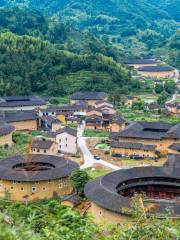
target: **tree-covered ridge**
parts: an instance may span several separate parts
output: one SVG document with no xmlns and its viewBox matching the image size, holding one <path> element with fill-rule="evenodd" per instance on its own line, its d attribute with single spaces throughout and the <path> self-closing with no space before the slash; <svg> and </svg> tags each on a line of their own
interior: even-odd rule
<svg viewBox="0 0 180 240">
<path fill-rule="evenodd" d="M 40 11 L 24 8 L 26 9 L 22 9 L 15 7 L 11 8 L 4 8 L 0 9 L 0 32 L 10 31 L 18 35 L 28 35 L 32 36 L 39 37 L 43 40 L 47 40 L 54 44 L 57 44 L 59 49 L 73 51 L 73 52 L 85 54 L 86 53 L 100 53 L 104 55 L 112 57 L 115 59 L 119 59 L 120 55 L 120 51 L 118 51 L 110 45 L 106 45 L 103 41 L 91 35 L 87 32 L 81 32 L 73 27 L 69 24 L 64 24 L 60 18 L 55 20 L 51 18 L 44 16 Z"/>
<path fill-rule="evenodd" d="M 67 51 L 57 49 L 54 45 L 47 41 L 43 41 L 38 38 L 27 36 L 18 36 L 9 32 L 0 34 L 0 95 L 8 94 L 7 95 L 39 93 L 45 92 L 49 94 L 69 94 L 79 90 L 100 90 L 109 91 L 113 88 L 121 88 L 125 85 L 127 86 L 130 82 L 129 72 L 119 64 L 113 60 L 100 54 L 77 54 Z M 76 78 L 71 76 L 76 75 Z"/>
<path fill-rule="evenodd" d="M 78 0 L 46 0 L 42 1 L 38 0 L 4 0 L 0 2 L 0 6 L 7 6 L 9 7 L 18 6 L 23 9 L 26 8 L 39 10 L 44 14 L 59 22 L 59 17 L 63 22 L 70 23 L 70 25 L 91 33 L 95 36 L 97 36 L 105 42 L 107 47 L 113 44 L 114 47 L 118 48 L 121 53 L 125 52 L 127 57 L 134 57 L 149 56 L 156 48 L 160 48 L 161 43 L 168 41 L 180 26 L 179 20 L 180 12 L 180 4 L 179 0 L 161 0 L 159 1 L 153 0 L 86 0 L 82 1 Z M 105 50 L 105 47 L 98 48 L 99 43 L 94 45 L 92 39 L 91 44 L 91 50 L 97 51 L 101 49 Z M 116 55 L 114 49 L 110 48 L 105 55 L 115 57 Z M 72 49 L 76 49 L 78 45 L 71 42 L 69 45 Z M 82 46 L 84 42 L 89 42 L 86 40 L 80 41 Z M 75 39 L 76 34 L 69 34 Z"/>
</svg>

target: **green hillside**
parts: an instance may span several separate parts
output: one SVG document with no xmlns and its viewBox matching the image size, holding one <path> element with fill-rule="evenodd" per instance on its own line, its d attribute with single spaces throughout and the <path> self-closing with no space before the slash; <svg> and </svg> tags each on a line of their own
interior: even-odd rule
<svg viewBox="0 0 180 240">
<path fill-rule="evenodd" d="M 47 41 L 44 41 L 38 38 L 27 36 L 19 36 L 8 32 L 0 34 L 0 95 L 30 94 L 34 92 L 41 94 L 44 93 L 54 95 L 60 95 L 71 94 L 77 90 L 103 90 L 108 92 L 112 89 L 123 88 L 125 85 L 129 87 L 131 86 L 130 79 L 128 71 L 119 64 L 110 58 L 107 57 L 100 54 L 76 54 L 69 51 L 60 50 L 54 45 Z"/>
<path fill-rule="evenodd" d="M 159 1 L 153 0 L 86 0 L 82 1 L 78 0 L 46 0 L 42 1 L 38 0 L 4 0 L 0 2 L 0 6 L 18 6 L 22 8 L 27 7 L 31 9 L 39 10 L 44 14 L 53 18 L 53 20 L 59 21 L 59 17 L 64 22 L 76 27 L 76 28 L 93 34 L 93 36 L 97 36 L 105 42 L 107 46 L 112 44 L 121 52 L 125 52 L 127 57 L 138 57 L 143 55 L 146 56 L 150 55 L 154 48 L 159 48 L 162 42 L 167 41 L 176 31 L 180 26 L 180 0 L 161 0 Z"/>
</svg>

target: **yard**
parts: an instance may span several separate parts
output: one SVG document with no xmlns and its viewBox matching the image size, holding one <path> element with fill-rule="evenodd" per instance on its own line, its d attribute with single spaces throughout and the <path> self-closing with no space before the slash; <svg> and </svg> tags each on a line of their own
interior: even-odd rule
<svg viewBox="0 0 180 240">
<path fill-rule="evenodd" d="M 99 143 L 95 145 L 95 149 L 99 149 L 105 151 L 109 151 L 110 147 L 107 143 Z"/>
<path fill-rule="evenodd" d="M 86 171 L 90 177 L 94 179 L 98 177 L 103 176 L 109 173 L 110 172 L 112 172 L 108 169 L 107 169 L 102 166 L 102 167 L 100 166 L 96 166 L 92 168 L 88 168 L 84 171 Z"/>
</svg>

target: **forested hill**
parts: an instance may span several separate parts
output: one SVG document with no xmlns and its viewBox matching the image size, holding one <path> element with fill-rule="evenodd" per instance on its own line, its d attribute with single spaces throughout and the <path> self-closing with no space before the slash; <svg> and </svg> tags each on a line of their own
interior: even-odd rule
<svg viewBox="0 0 180 240">
<path fill-rule="evenodd" d="M 151 55 L 159 57 L 173 65 L 180 68 L 180 50 L 178 25 L 179 27 L 178 17 L 179 5 L 176 5 L 180 0 L 173 0 L 171 6 L 169 0 L 160 0 L 157 6 L 154 0 L 86 0 L 82 1 L 78 0 L 7 0 L 0 0 L 0 41 L 0 94 L 22 94 L 41 93 L 55 95 L 62 95 L 69 94 L 79 90 L 98 90 L 111 92 L 114 93 L 119 92 L 127 93 L 134 85 L 128 71 L 120 64 L 123 59 L 129 57 L 140 57 Z M 171 10 L 172 6 L 176 7 L 175 13 Z"/>
<path fill-rule="evenodd" d="M 19 95 L 35 93 L 40 94 L 45 93 L 49 95 L 68 95 L 80 90 L 113 91 L 118 89 L 123 91 L 124 87 L 130 88 L 131 84 L 131 80 L 129 76 L 128 71 L 119 64 L 110 58 L 106 57 L 101 54 L 86 54 L 82 55 L 73 53 L 68 51 L 60 50 L 54 45 L 47 41 L 44 41 L 38 38 L 27 36 L 19 36 L 8 32 L 0 33 L 0 95 Z"/>
<path fill-rule="evenodd" d="M 42 13 L 36 10 L 24 8 L 22 9 L 15 7 L 10 8 L 4 8 L 0 9 L 0 31 L 10 31 L 16 34 L 21 35 L 27 35 L 32 36 L 39 37 L 43 40 L 47 40 L 54 44 L 59 45 L 55 47 L 61 49 L 83 54 L 89 54 L 100 53 L 106 56 L 112 57 L 118 61 L 121 56 L 120 51 L 118 51 L 110 45 L 106 45 L 103 41 L 96 37 L 91 35 L 87 32 L 82 32 L 74 28 L 74 27 L 67 23 L 64 24 L 60 18 L 55 20 L 43 15 Z"/>
<path fill-rule="evenodd" d="M 99 0 L 50 0 L 52 1 L 46 0 L 43 1 L 39 0 L 0 0 L 0 6 L 6 6 L 10 7 L 14 6 L 18 6 L 22 8 L 26 7 L 39 10 L 44 14 L 49 16 L 56 20 L 62 19 L 63 22 L 67 22 L 81 30 L 85 30 L 102 39 L 107 45 L 112 44 L 120 50 L 126 53 L 127 57 L 137 57 L 151 55 L 151 52 L 156 48 L 161 47 L 161 43 L 165 43 L 175 34 L 180 25 L 180 0 Z M 164 57 L 169 58 L 169 53 L 166 52 Z"/>
</svg>

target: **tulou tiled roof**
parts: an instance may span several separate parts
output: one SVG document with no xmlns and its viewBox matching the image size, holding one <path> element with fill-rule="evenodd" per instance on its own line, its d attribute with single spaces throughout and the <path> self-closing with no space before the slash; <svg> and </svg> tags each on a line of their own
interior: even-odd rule
<svg viewBox="0 0 180 240">
<path fill-rule="evenodd" d="M 130 125 L 123 130 L 119 132 L 116 136 L 116 138 L 119 137 L 132 138 L 151 139 L 159 139 L 159 140 L 163 138 L 179 138 L 180 136 L 179 130 L 180 124 L 175 125 L 161 122 L 132 122 Z"/>
<path fill-rule="evenodd" d="M 73 100 L 103 100 L 108 96 L 107 93 L 103 92 L 78 92 L 74 94 L 71 98 Z"/>
<path fill-rule="evenodd" d="M 21 106 L 19 107 L 26 106 L 37 106 L 46 105 L 46 101 L 40 97 L 32 96 L 8 96 L 4 97 L 0 97 L 0 107 L 17 107 Z"/>
<path fill-rule="evenodd" d="M 178 168 L 180 171 L 180 154 L 168 154 L 168 156 L 167 160 L 164 165 L 166 167 L 170 167 L 171 169 Z"/>
<path fill-rule="evenodd" d="M 87 183 L 85 187 L 85 194 L 88 199 L 96 204 L 101 207 L 110 211 L 122 214 L 129 214 L 123 210 L 126 209 L 131 209 L 132 205 L 132 198 L 120 194 L 120 191 L 124 189 L 128 189 L 129 187 L 148 186 L 154 185 L 159 186 L 180 188 L 180 174 L 179 176 L 180 167 L 177 163 L 180 159 L 179 160 L 180 155 L 174 156 L 169 156 L 169 162 L 174 158 L 174 165 L 168 164 L 162 167 L 146 166 L 148 167 L 136 167 L 127 169 L 123 169 L 116 171 L 110 173 L 102 177 L 97 178 Z M 171 208 L 173 216 L 180 216 L 180 202 L 177 200 L 175 200 L 166 204 L 167 201 L 158 201 L 160 208 L 158 213 L 167 213 L 167 209 L 164 205 Z"/>
<path fill-rule="evenodd" d="M 11 157 L 2 161 L 0 161 L 0 179 L 12 181 L 30 182 L 52 180 L 64 178 L 69 176 L 73 170 L 79 167 L 78 164 L 73 161 L 62 158 L 58 156 L 46 155 L 36 154 L 38 155 L 32 154 L 34 155 L 22 156 L 23 155 L 15 156 Z M 43 165 L 45 166 L 49 166 L 49 169 L 45 170 L 42 170 L 37 168 L 37 170 L 30 171 L 22 170 L 24 171 L 17 170 L 18 165 L 19 166 L 23 166 L 26 164 L 32 164 L 35 166 L 39 165 L 39 166 L 43 167 Z M 28 161 L 29 157 L 31 160 L 31 162 Z"/>
<path fill-rule="evenodd" d="M 169 130 L 165 136 L 165 138 L 169 138 L 180 139 L 180 123 L 177 124 L 171 128 Z"/>
<path fill-rule="evenodd" d="M 2 120 L 8 123 L 22 121 L 30 120 L 34 120 L 38 119 L 38 116 L 36 112 L 34 111 L 14 111 L 10 112 L 4 112 L 4 113 L 0 118 L 0 120 Z"/>
<path fill-rule="evenodd" d="M 180 153 L 180 143 L 174 143 L 170 145 L 169 148 L 170 149 L 177 151 L 179 151 Z"/>
<path fill-rule="evenodd" d="M 154 151 L 156 149 L 156 145 L 147 145 L 139 143 L 123 142 L 114 141 L 111 143 L 111 147 L 114 148 L 119 148 L 130 149 L 134 149 L 138 150 L 137 149 L 141 150 Z"/>
<path fill-rule="evenodd" d="M 127 64 L 147 64 L 152 65 L 150 64 L 155 64 L 158 62 L 156 60 L 150 59 L 128 59 L 126 60 L 122 63 Z"/>
<path fill-rule="evenodd" d="M 167 72 L 172 71 L 175 69 L 173 67 L 169 66 L 145 66 L 147 67 L 142 67 L 138 68 L 138 71 L 149 72 Z"/>
<path fill-rule="evenodd" d="M 15 130 L 14 126 L 11 125 L 6 123 L 0 122 L 0 136 L 4 136 L 9 134 Z"/>
</svg>

